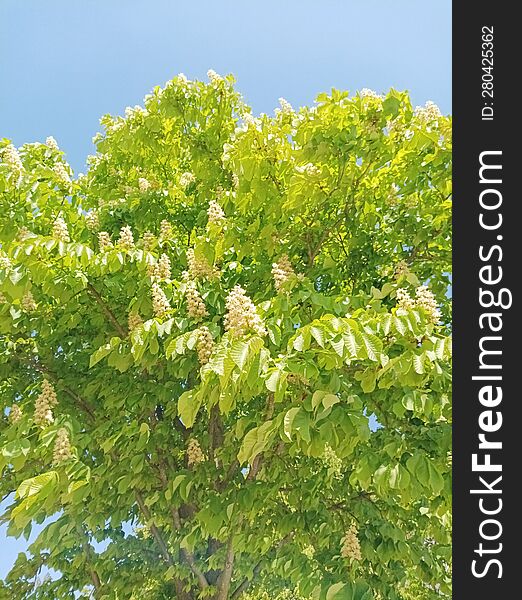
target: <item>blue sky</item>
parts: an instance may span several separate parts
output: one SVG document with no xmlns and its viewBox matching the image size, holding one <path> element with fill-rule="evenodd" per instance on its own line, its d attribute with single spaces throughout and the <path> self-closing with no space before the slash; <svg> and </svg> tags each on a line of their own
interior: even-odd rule
<svg viewBox="0 0 522 600">
<path fill-rule="evenodd" d="M 221 73 L 235 73 L 239 88 L 256 112 L 271 112 L 282 95 L 295 106 L 311 103 L 317 94 L 333 87 L 353 91 L 367 86 L 381 93 L 391 87 L 410 90 L 415 105 L 433 99 L 445 114 L 451 112 L 451 0 L 433 2 L 414 0 L 265 0 L 261 2 L 222 0 L 64 0 L 0 0 L 0 137 L 9 137 L 17 146 L 54 135 L 75 170 L 83 172 L 86 156 L 94 151 L 91 140 L 98 129 L 98 118 L 105 113 L 122 113 L 127 105 L 138 104 L 149 90 L 181 71 L 191 78 L 204 78 L 209 67 Z M 0 578 L 4 576 L 19 551 L 25 547 L 25 541 L 5 539 L 5 528 L 0 526 Z"/>
</svg>

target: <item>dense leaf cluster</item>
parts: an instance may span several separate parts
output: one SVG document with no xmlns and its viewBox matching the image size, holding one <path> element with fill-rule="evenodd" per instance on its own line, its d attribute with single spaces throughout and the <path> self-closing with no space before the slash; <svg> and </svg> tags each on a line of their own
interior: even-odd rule
<svg viewBox="0 0 522 600">
<path fill-rule="evenodd" d="M 211 73 L 209 84 L 178 77 L 145 98 L 145 108 L 127 109 L 125 117 L 104 117 L 87 173 L 75 178 L 55 143 L 27 144 L 17 151 L 5 140 L 0 143 L 0 317 L 1 495 L 9 500 L 4 516 L 11 535 L 29 535 L 34 522 L 46 524 L 27 554 L 20 554 L 0 593 L 9 598 L 43 598 L 165 599 L 313 598 L 324 600 L 399 600 L 446 597 L 450 594 L 450 506 L 451 378 L 449 316 L 451 157 L 450 122 L 432 106 L 414 111 L 406 93 L 321 94 L 314 105 L 294 111 L 285 100 L 273 116 L 254 117 L 228 78 Z M 434 293 L 441 316 L 438 324 L 422 305 L 400 306 L 396 293 L 403 288 L 413 297 L 422 284 Z M 35 403 L 49 383 L 56 396 L 51 419 L 35 419 Z M 347 532 L 359 553 L 342 551 Z M 369 427 L 372 414 L 379 427 Z"/>
</svg>

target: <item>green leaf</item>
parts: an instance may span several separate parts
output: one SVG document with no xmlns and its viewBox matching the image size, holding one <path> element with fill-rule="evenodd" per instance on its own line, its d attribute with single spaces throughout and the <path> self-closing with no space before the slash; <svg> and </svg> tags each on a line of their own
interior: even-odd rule
<svg viewBox="0 0 522 600">
<path fill-rule="evenodd" d="M 198 412 L 202 402 L 202 399 L 199 394 L 193 392 L 193 390 L 189 390 L 181 395 L 178 400 L 178 413 L 182 422 L 186 428 L 190 428 L 193 426 Z"/>
<path fill-rule="evenodd" d="M 38 494 L 47 486 L 50 486 L 58 483 L 58 473 L 55 471 L 50 471 L 25 480 L 21 483 L 16 491 L 16 498 L 24 498 Z"/>
<path fill-rule="evenodd" d="M 247 360 L 249 352 L 249 344 L 241 340 L 237 340 L 233 342 L 231 350 L 230 355 L 235 364 L 242 370 Z"/>
</svg>

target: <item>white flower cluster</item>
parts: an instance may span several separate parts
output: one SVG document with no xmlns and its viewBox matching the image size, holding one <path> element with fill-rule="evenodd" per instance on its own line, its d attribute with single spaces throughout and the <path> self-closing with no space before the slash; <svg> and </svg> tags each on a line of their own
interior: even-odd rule
<svg viewBox="0 0 522 600">
<path fill-rule="evenodd" d="M 296 166 L 295 169 L 296 172 L 310 176 L 314 176 L 320 174 L 320 170 L 317 166 L 312 163 L 307 163 L 307 164 L 300 166 Z"/>
<path fill-rule="evenodd" d="M 189 248 L 187 251 L 188 272 L 191 279 L 196 279 L 200 277 L 207 278 L 212 278 L 217 276 L 218 272 L 216 268 L 212 266 L 203 258 L 197 258 L 193 248 Z"/>
<path fill-rule="evenodd" d="M 342 545 L 341 550 L 341 556 L 344 558 L 353 559 L 358 561 L 362 561 L 362 558 L 357 528 L 352 524 L 341 541 Z"/>
<path fill-rule="evenodd" d="M 165 219 L 161 221 L 160 226 L 160 236 L 163 240 L 167 240 L 171 238 L 173 232 L 172 227 L 172 225 Z"/>
<path fill-rule="evenodd" d="M 155 317 L 161 318 L 171 309 L 170 304 L 164 292 L 158 283 L 152 283 L 152 302 L 153 310 Z"/>
<path fill-rule="evenodd" d="M 24 312 L 34 312 L 37 308 L 37 304 L 31 292 L 32 291 L 27 290 L 24 294 L 21 299 L 21 307 Z"/>
<path fill-rule="evenodd" d="M 147 266 L 147 275 L 154 281 L 170 280 L 171 276 L 171 265 L 169 257 L 163 253 L 160 257 L 157 263 L 149 263 Z"/>
<path fill-rule="evenodd" d="M 9 414 L 9 421 L 11 424 L 15 424 L 21 420 L 22 416 L 22 410 L 18 404 L 15 404 L 11 406 Z"/>
<path fill-rule="evenodd" d="M 181 174 L 179 181 L 180 185 L 184 188 L 188 187 L 188 186 L 196 181 L 196 179 L 193 173 L 189 172 L 185 172 Z"/>
<path fill-rule="evenodd" d="M 169 258 L 167 254 L 163 253 L 160 257 L 157 264 L 157 275 L 160 280 L 169 280 L 171 277 L 171 263 Z"/>
<path fill-rule="evenodd" d="M 45 145 L 51 149 L 56 151 L 59 150 L 59 146 L 58 146 L 57 142 L 53 136 L 49 136 L 46 138 Z"/>
<path fill-rule="evenodd" d="M 435 103 L 431 101 L 427 101 L 424 106 L 418 106 L 415 108 L 414 115 L 416 117 L 421 121 L 426 123 L 436 121 L 442 116 L 442 114 L 439 108 Z"/>
<path fill-rule="evenodd" d="M 404 288 L 399 288 L 396 293 L 398 308 L 407 309 L 419 308 L 423 309 L 427 316 L 429 321 L 434 324 L 439 323 L 440 315 L 433 293 L 429 290 L 427 286 L 421 285 L 416 290 L 416 295 L 415 299 L 412 299 L 408 292 Z"/>
<path fill-rule="evenodd" d="M 302 554 L 308 558 L 310 560 L 314 558 L 315 552 L 316 552 L 314 547 L 310 544 L 305 546 L 302 550 Z"/>
<path fill-rule="evenodd" d="M 211 199 L 207 212 L 208 220 L 209 225 L 210 224 L 219 226 L 222 225 L 226 218 L 223 210 L 219 203 Z"/>
<path fill-rule="evenodd" d="M 209 69 L 207 72 L 207 76 L 210 82 L 213 86 L 217 86 L 223 81 L 223 77 L 222 77 L 213 70 Z"/>
<path fill-rule="evenodd" d="M 194 282 L 189 282 L 186 287 L 187 309 L 188 315 L 192 318 L 196 319 L 200 319 L 208 315 L 208 313 L 205 304 L 198 291 Z"/>
<path fill-rule="evenodd" d="M 60 428 L 57 433 L 55 440 L 53 452 L 53 463 L 57 465 L 71 458 L 72 456 L 72 450 L 68 431 L 64 428 Z"/>
<path fill-rule="evenodd" d="M 113 248 L 113 244 L 111 240 L 110 235 L 108 232 L 102 231 L 98 233 L 98 239 L 100 250 L 101 252 L 109 250 Z"/>
<path fill-rule="evenodd" d="M 23 241 L 29 237 L 31 236 L 31 232 L 29 231 L 27 227 L 23 226 L 18 231 L 17 236 L 18 240 Z"/>
<path fill-rule="evenodd" d="M 224 319 L 225 329 L 231 333 L 233 337 L 239 337 L 244 336 L 249 330 L 262 337 L 267 333 L 266 329 L 262 320 L 258 314 L 255 306 L 251 299 L 247 296 L 244 289 L 237 284 L 229 294 L 226 300 L 226 306 L 227 312 Z"/>
<path fill-rule="evenodd" d="M 95 232 L 98 230 L 100 225 L 98 212 L 95 210 L 90 210 L 85 216 L 86 226 L 90 231 Z"/>
<path fill-rule="evenodd" d="M 198 329 L 198 336 L 196 346 L 197 351 L 198 359 L 201 365 L 207 364 L 214 349 L 214 343 L 212 335 L 208 327 L 204 326 Z"/>
<path fill-rule="evenodd" d="M 415 308 L 415 301 L 411 297 L 407 290 L 403 288 L 398 288 L 396 292 L 397 307 L 403 309 L 407 310 Z"/>
<path fill-rule="evenodd" d="M 186 455 L 187 455 L 187 461 L 189 467 L 200 463 L 205 461 L 205 456 L 201 448 L 199 442 L 195 438 L 191 438 L 188 443 Z"/>
<path fill-rule="evenodd" d="M 440 318 L 440 313 L 437 306 L 433 293 L 429 290 L 427 286 L 421 285 L 416 290 L 416 305 L 424 310 L 426 313 L 430 322 L 434 324 L 438 323 Z"/>
<path fill-rule="evenodd" d="M 283 114 L 292 114 L 293 112 L 293 108 L 291 104 L 284 98 L 280 97 L 278 101 L 279 101 L 280 107 L 280 112 Z"/>
<path fill-rule="evenodd" d="M 333 449 L 329 444 L 325 444 L 323 455 L 323 459 L 324 463 L 331 472 L 337 477 L 341 476 L 342 468 L 343 464 L 341 459 L 337 455 Z"/>
<path fill-rule="evenodd" d="M 71 180 L 69 174 L 64 164 L 65 163 L 58 162 L 53 166 L 53 171 L 63 185 L 66 187 L 70 186 Z"/>
<path fill-rule="evenodd" d="M 129 107 L 129 106 L 125 108 L 125 118 L 129 120 L 133 120 L 133 119 L 142 117 L 147 116 L 148 112 L 147 110 L 142 107 L 138 105 L 133 106 L 135 107 Z"/>
<path fill-rule="evenodd" d="M 11 268 L 11 262 L 9 258 L 5 253 L 0 250 L 0 269 L 2 269 L 7 270 Z"/>
<path fill-rule="evenodd" d="M 70 243 L 70 237 L 67 225 L 65 221 L 62 217 L 59 217 L 53 222 L 52 237 L 59 241 L 66 243 Z"/>
<path fill-rule="evenodd" d="M 151 250 L 154 246 L 156 242 L 156 238 L 153 233 L 149 231 L 145 231 L 142 236 L 142 240 L 144 249 L 147 250 Z"/>
<path fill-rule="evenodd" d="M 7 299 L 3 292 L 0 291 L 0 304 L 4 304 L 7 303 Z"/>
<path fill-rule="evenodd" d="M 145 178 L 141 177 L 138 180 L 138 184 L 139 190 L 141 193 L 145 193 L 150 189 L 151 185 L 149 181 Z"/>
<path fill-rule="evenodd" d="M 382 98 L 383 97 L 374 91 L 368 88 L 364 88 L 359 91 L 359 96 L 362 98 L 370 98 L 376 100 L 381 100 Z"/>
<path fill-rule="evenodd" d="M 280 292 L 284 289 L 285 285 L 289 280 L 295 273 L 293 268 L 287 255 L 285 253 L 278 262 L 272 264 L 272 268 L 271 272 L 274 279 L 274 283 L 277 291 Z"/>
<path fill-rule="evenodd" d="M 230 160 L 230 153 L 233 148 L 233 146 L 232 145 L 228 143 L 224 143 L 223 145 L 223 149 L 221 158 L 224 165 L 225 164 L 226 165 Z"/>
<path fill-rule="evenodd" d="M 250 113 L 245 112 L 241 116 L 243 123 L 243 125 L 236 128 L 235 132 L 238 133 L 248 131 L 249 128 L 255 129 L 261 132 L 261 126 L 262 122 L 260 118 L 256 118 Z"/>
<path fill-rule="evenodd" d="M 129 332 L 131 332 L 135 329 L 143 324 L 143 321 L 141 317 L 138 312 L 134 311 L 130 311 L 128 315 L 128 328 Z"/>
<path fill-rule="evenodd" d="M 121 228 L 119 236 L 118 244 L 122 249 L 130 250 L 134 248 L 134 240 L 132 231 L 130 226 L 125 226 Z"/>
<path fill-rule="evenodd" d="M 0 155 L 2 159 L 10 168 L 14 172 L 19 175 L 24 171 L 24 167 L 18 151 L 14 145 L 10 144 L 3 148 Z"/>
<path fill-rule="evenodd" d="M 45 378 L 42 383 L 41 392 L 35 401 L 34 422 L 41 427 L 46 427 L 54 422 L 54 417 L 51 409 L 58 403 L 57 397 L 53 385 Z"/>
</svg>

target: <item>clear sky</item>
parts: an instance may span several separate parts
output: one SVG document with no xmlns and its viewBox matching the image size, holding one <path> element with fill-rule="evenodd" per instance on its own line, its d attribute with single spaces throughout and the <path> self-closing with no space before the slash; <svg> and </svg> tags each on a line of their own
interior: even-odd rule
<svg viewBox="0 0 522 600">
<path fill-rule="evenodd" d="M 209 67 L 222 74 L 235 73 L 239 88 L 256 112 L 271 112 L 282 95 L 295 106 L 310 104 L 318 93 L 334 87 L 352 91 L 365 87 L 381 92 L 391 87 L 410 90 L 414 104 L 423 104 L 427 99 L 436 102 L 444 113 L 451 113 L 451 0 L 263 0 L 258 2 L 241 0 L 0 0 L 0 136 L 12 139 L 15 145 L 43 140 L 53 134 L 76 171 L 83 171 L 86 156 L 93 152 L 92 137 L 98 130 L 98 118 L 105 113 L 122 114 L 126 105 L 138 104 L 149 90 L 181 71 L 191 78 L 205 78 Z M 4 576 L 19 551 L 25 547 L 24 541 L 5 540 L 5 528 L 0 526 L 0 578 Z"/>
</svg>

